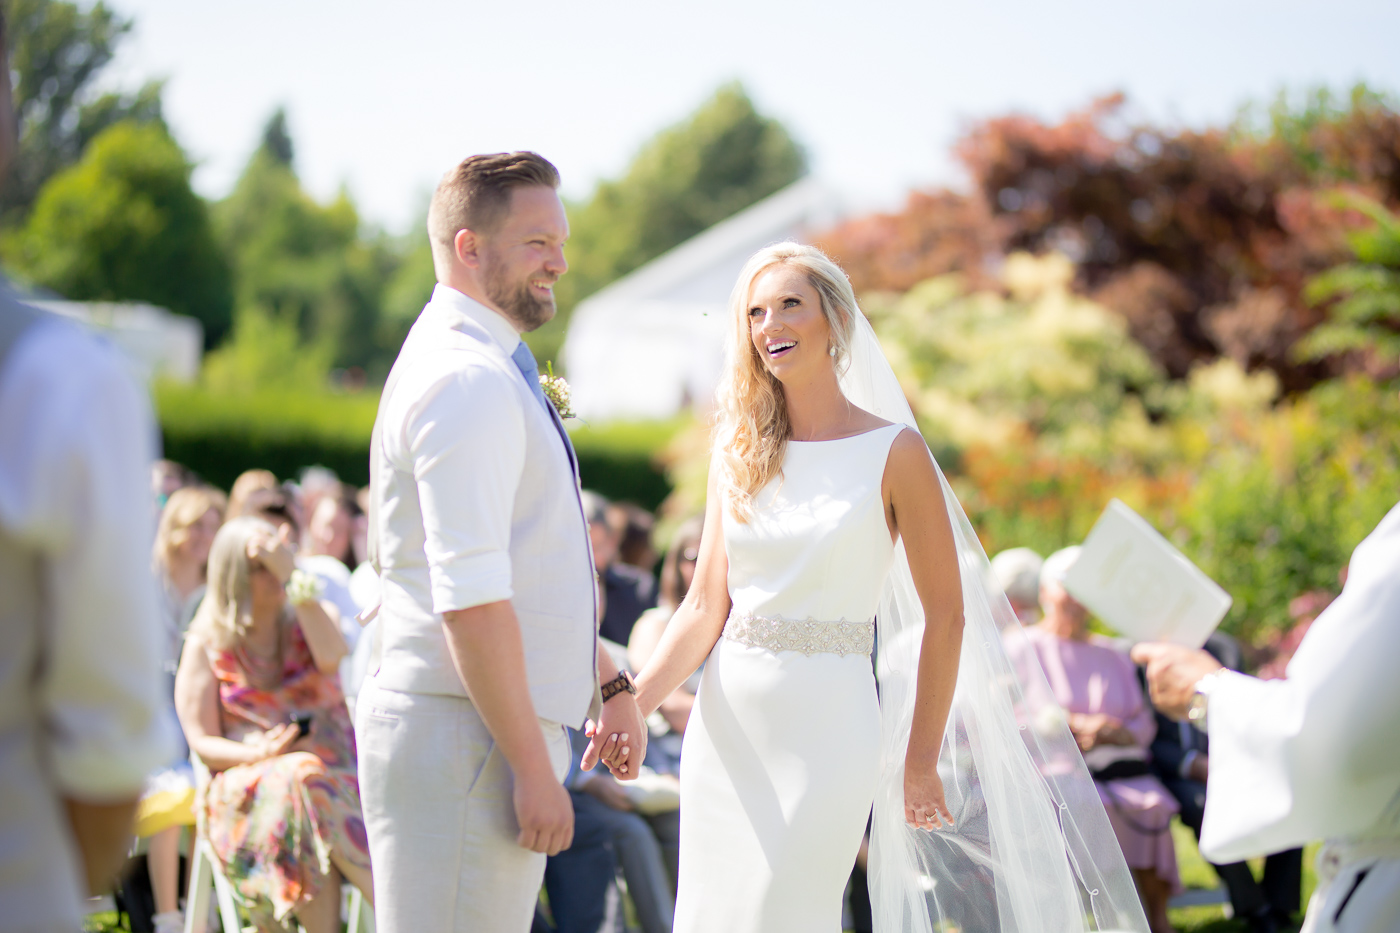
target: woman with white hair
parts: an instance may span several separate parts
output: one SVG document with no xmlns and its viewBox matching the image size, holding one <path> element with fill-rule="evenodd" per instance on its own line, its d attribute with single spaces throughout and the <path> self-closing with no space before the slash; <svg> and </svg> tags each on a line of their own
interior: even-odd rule
<svg viewBox="0 0 1400 933">
<path fill-rule="evenodd" d="M 1044 671 L 1054 695 L 1067 714 L 1068 723 L 1092 776 L 1138 888 L 1153 933 L 1169 933 L 1172 929 L 1166 913 L 1169 897 L 1182 891 L 1170 825 L 1180 806 L 1148 768 L 1149 748 L 1157 730 L 1154 713 L 1144 695 L 1135 666 L 1125 650 L 1106 638 L 1088 631 L 1088 612 L 1062 585 L 1081 548 L 1074 546 L 1057 551 L 1044 560 L 1040 576 L 1040 600 L 1044 615 L 1040 624 L 1026 628 L 1023 649 L 1012 654 L 1021 665 L 1036 664 Z"/>
<path fill-rule="evenodd" d="M 784 242 L 760 251 L 747 262 L 731 298 L 731 338 L 720 388 L 706 512 L 693 583 L 637 681 L 639 708 L 648 715 L 705 661 L 681 761 L 681 859 L 675 930 L 719 933 L 839 931 L 842 895 L 874 804 L 870 880 L 876 930 L 1146 929 L 1128 874 L 1066 728 L 1022 735 L 1015 715 L 1026 700 L 1002 647 L 1001 632 L 1017 623 L 1003 595 L 987 593 L 987 559 L 914 423 L 913 415 L 843 272 L 816 248 Z M 1073 754 L 1078 772 L 1040 767 Z M 871 659 L 879 617 L 879 698 Z"/>
<path fill-rule="evenodd" d="M 221 867 L 255 920 L 286 925 L 294 915 L 308 933 L 327 933 L 339 929 L 339 889 L 342 875 L 372 899 L 370 863 L 358 790 L 354 736 L 337 674 L 347 648 L 339 629 L 318 602 L 314 578 L 296 570 L 286 535 L 260 519 L 245 517 L 232 520 L 217 533 L 210 553 L 208 589 L 187 637 L 176 684 L 177 711 L 191 748 L 211 773 L 195 805 L 201 833 L 209 840 Z"/>
</svg>

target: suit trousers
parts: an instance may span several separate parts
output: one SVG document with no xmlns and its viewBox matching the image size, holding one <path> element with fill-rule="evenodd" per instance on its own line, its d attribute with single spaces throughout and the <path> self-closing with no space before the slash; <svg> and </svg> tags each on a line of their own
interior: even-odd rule
<svg viewBox="0 0 1400 933">
<path fill-rule="evenodd" d="M 546 855 L 521 848 L 516 841 L 519 830 L 514 808 L 512 774 L 506 760 L 474 707 L 467 698 L 387 690 L 369 679 L 360 692 L 356 712 L 360 788 L 374 875 L 376 923 L 380 933 L 457 933 L 493 931 L 526 933 L 530 928 L 545 868 Z M 540 720 L 557 778 L 563 779 L 569 765 L 570 747 L 562 725 Z"/>
</svg>

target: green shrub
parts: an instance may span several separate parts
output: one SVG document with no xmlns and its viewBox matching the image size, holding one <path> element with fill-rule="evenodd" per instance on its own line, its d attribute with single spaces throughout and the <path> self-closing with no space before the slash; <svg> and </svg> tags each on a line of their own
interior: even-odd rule
<svg viewBox="0 0 1400 933">
<path fill-rule="evenodd" d="M 243 394 L 214 393 L 206 388 L 164 384 L 156 386 L 155 399 L 164 440 L 164 455 L 195 470 L 209 482 L 226 489 L 243 470 L 265 468 L 280 477 L 294 477 L 306 466 L 317 464 L 332 468 L 346 483 L 367 484 L 369 441 L 378 406 L 378 393 L 341 394 L 269 389 Z M 656 463 L 657 454 L 678 430 L 681 421 L 581 426 L 570 432 L 578 455 L 583 485 L 613 499 L 627 499 L 653 509 L 671 492 L 663 470 Z"/>
</svg>

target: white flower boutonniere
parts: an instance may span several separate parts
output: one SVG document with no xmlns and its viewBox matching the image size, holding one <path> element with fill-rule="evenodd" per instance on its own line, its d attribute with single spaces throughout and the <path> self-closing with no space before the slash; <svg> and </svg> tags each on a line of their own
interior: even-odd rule
<svg viewBox="0 0 1400 933">
<path fill-rule="evenodd" d="M 546 363 L 547 372 L 540 374 L 539 378 L 542 392 L 555 409 L 561 420 L 577 417 L 571 407 L 571 389 L 564 378 L 553 373 L 552 361 Z"/>
</svg>

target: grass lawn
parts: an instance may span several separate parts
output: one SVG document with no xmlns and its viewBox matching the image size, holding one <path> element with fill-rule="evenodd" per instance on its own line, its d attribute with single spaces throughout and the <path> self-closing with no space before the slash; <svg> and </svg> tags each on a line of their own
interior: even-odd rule
<svg viewBox="0 0 1400 933">
<path fill-rule="evenodd" d="M 1221 886 L 1219 880 L 1212 869 L 1199 854 L 1193 833 L 1178 821 L 1174 820 L 1172 829 L 1182 881 L 1187 889 L 1214 889 Z M 1180 933 L 1247 933 L 1248 927 L 1244 922 L 1226 918 L 1224 904 L 1174 909 L 1169 911 L 1170 920 Z M 1316 883 L 1314 864 L 1318 843 L 1312 843 L 1304 849 L 1303 878 L 1301 904 L 1305 907 Z M 1250 860 L 1257 878 L 1262 870 L 1262 859 Z"/>
</svg>

